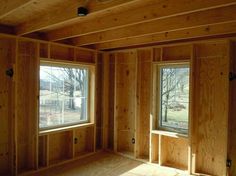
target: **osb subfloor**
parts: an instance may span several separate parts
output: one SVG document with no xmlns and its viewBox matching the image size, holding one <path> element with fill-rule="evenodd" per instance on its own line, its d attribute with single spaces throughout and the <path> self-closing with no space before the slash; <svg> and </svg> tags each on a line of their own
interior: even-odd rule
<svg viewBox="0 0 236 176">
<path fill-rule="evenodd" d="M 66 165 L 60 166 L 46 170 L 37 174 L 32 174 L 35 176 L 187 176 L 184 173 L 180 174 L 178 170 L 167 168 L 159 167 L 154 165 L 146 164 L 141 162 L 126 158 L 125 157 L 109 153 L 102 152 L 94 155 L 85 159 L 71 163 L 67 163 Z"/>
</svg>

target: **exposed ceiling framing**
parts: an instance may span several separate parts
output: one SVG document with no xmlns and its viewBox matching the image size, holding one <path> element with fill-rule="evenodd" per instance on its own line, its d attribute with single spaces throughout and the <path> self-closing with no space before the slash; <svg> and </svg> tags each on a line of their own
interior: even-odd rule
<svg viewBox="0 0 236 176">
<path fill-rule="evenodd" d="M 178 0 L 178 4 L 175 0 L 81 0 L 71 0 L 67 1 L 61 0 L 2 0 L 0 4 L 0 29 L 7 29 L 3 26 L 12 26 L 16 35 L 20 35 L 36 36 L 35 34 L 40 33 L 46 40 L 62 42 L 65 41 L 77 46 L 94 46 L 101 50 L 114 48 L 127 47 L 138 45 L 192 38 L 205 37 L 227 34 L 236 34 L 236 0 Z M 84 17 L 78 17 L 76 13 L 79 6 L 86 6 L 90 13 Z M 6 30 L 2 30 L 1 32 L 6 32 Z"/>
<path fill-rule="evenodd" d="M 1 19 L 19 9 L 20 8 L 24 7 L 25 6 L 31 2 L 33 1 L 31 0 L 15 0 L 17 1 L 13 0 L 4 0 L 0 1 L 0 19 Z"/>
</svg>

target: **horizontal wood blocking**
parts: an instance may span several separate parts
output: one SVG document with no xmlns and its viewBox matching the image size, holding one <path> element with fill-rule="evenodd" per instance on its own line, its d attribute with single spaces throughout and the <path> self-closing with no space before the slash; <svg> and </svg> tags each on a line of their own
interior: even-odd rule
<svg viewBox="0 0 236 176">
<path fill-rule="evenodd" d="M 223 7 L 205 11 L 191 13 L 191 14 L 177 16 L 164 19 L 160 19 L 144 23 L 142 25 L 138 24 L 114 30 L 110 30 L 93 34 L 78 37 L 73 40 L 74 44 L 78 46 L 86 45 L 111 41 L 122 39 L 135 37 L 140 36 L 144 36 L 152 34 L 171 31 L 181 29 L 186 29 L 206 25 L 215 24 L 219 23 L 232 21 L 236 20 L 236 16 L 232 14 L 234 14 L 236 10 L 236 4 L 231 6 Z"/>
<path fill-rule="evenodd" d="M 225 6 L 236 2 L 233 0 L 216 0 L 200 1 L 180 0 L 177 4 L 175 0 L 165 0 L 163 1 L 149 0 L 144 2 L 137 8 L 132 8 L 132 10 L 128 9 L 125 11 L 120 12 L 99 17 L 95 19 L 88 20 L 85 22 L 78 21 L 77 23 L 64 27 L 60 29 L 56 29 L 48 32 L 48 39 L 52 41 L 59 40 L 67 38 L 79 36 L 92 33 L 99 32 L 111 29 L 128 26 L 134 24 L 138 24 L 149 21 L 179 15 L 185 13 L 185 14 L 190 13 L 194 11 L 198 11 L 221 6 Z M 18 33 L 21 33 L 20 30 L 18 30 Z"/>
<path fill-rule="evenodd" d="M 72 62 L 76 61 L 76 62 L 80 63 L 91 64 L 95 64 L 95 56 L 96 52 L 94 50 L 90 50 L 86 49 L 78 48 L 71 46 L 67 46 L 54 43 L 52 44 L 44 43 L 40 43 L 39 56 L 44 60 L 55 60 L 60 61 L 60 60 Z"/>
<path fill-rule="evenodd" d="M 75 22 L 81 22 L 85 19 L 82 17 L 78 17 L 76 11 L 77 13 L 77 8 L 81 6 L 85 6 L 88 8 L 89 14 L 88 18 L 92 19 L 98 16 L 113 10 L 114 7 L 127 5 L 132 3 L 133 2 L 138 1 L 136 0 L 123 0 L 111 1 L 104 3 L 102 3 L 98 1 L 88 1 L 87 4 L 85 0 L 84 2 L 80 1 L 73 0 L 71 1 L 67 1 L 66 4 L 66 9 L 65 6 L 65 1 L 60 3 L 54 8 L 47 13 L 42 16 L 40 16 L 36 19 L 28 21 L 25 22 L 17 26 L 16 30 L 18 35 L 22 35 L 40 30 L 47 28 L 51 28 L 59 25 L 67 25 L 65 24 L 77 21 Z"/>
<path fill-rule="evenodd" d="M 117 48 L 124 47 L 132 46 L 162 42 L 178 40 L 185 39 L 189 39 L 201 37 L 205 37 L 218 35 L 227 34 L 232 34 L 236 32 L 236 21 L 232 22 L 220 23 L 217 24 L 207 25 L 185 29 L 182 29 L 174 31 L 165 32 L 144 36 L 136 37 L 123 39 L 115 41 L 108 42 L 96 44 L 96 48 L 100 50 Z"/>
</svg>

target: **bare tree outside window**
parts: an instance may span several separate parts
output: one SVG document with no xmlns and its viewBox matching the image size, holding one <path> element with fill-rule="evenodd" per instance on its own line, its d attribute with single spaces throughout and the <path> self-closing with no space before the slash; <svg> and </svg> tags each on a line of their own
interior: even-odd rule
<svg viewBox="0 0 236 176">
<path fill-rule="evenodd" d="M 169 66 L 167 67 L 161 67 L 160 70 L 160 102 L 161 100 L 160 107 L 160 118 L 159 127 L 162 128 L 166 128 L 171 129 L 176 131 L 187 132 L 188 128 L 188 120 L 189 98 L 189 68 L 186 66 L 177 66 L 179 67 L 173 66 Z"/>
<path fill-rule="evenodd" d="M 40 123 L 40 128 L 50 128 L 52 127 L 85 122 L 88 120 L 87 113 L 87 108 L 88 86 L 88 70 L 84 68 L 56 67 L 58 66 L 40 66 Z"/>
</svg>

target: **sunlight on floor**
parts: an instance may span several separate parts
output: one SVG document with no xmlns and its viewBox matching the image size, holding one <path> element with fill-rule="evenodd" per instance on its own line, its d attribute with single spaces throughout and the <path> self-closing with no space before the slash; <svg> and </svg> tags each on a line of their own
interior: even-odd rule
<svg viewBox="0 0 236 176">
<path fill-rule="evenodd" d="M 156 165 L 149 164 L 145 164 L 141 162 L 126 158 L 125 157 L 109 153 L 101 152 L 85 159 L 71 163 L 61 166 L 56 167 L 46 171 L 43 171 L 37 174 L 33 174 L 30 176 L 185 176 L 189 175 L 183 172 L 179 170 L 166 167 L 160 167 Z"/>
</svg>

